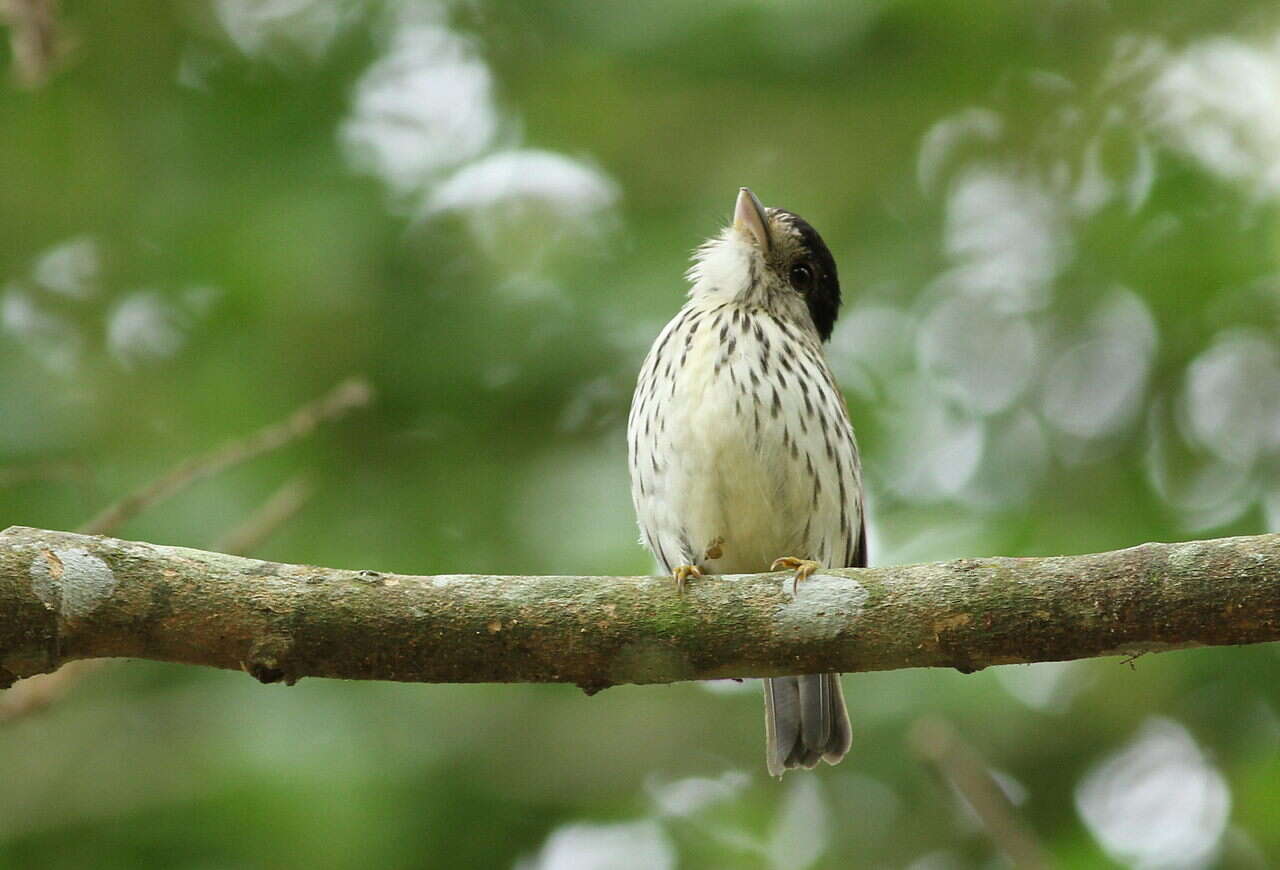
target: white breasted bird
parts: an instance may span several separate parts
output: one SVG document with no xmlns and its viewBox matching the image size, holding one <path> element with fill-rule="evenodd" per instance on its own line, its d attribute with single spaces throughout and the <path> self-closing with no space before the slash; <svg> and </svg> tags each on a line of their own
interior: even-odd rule
<svg viewBox="0 0 1280 870">
<path fill-rule="evenodd" d="M 806 221 L 786 210 L 764 207 L 748 188 L 739 190 L 732 225 L 695 251 L 688 301 L 660 333 L 643 364 L 631 407 L 628 432 L 632 494 L 644 543 L 682 591 L 691 577 L 794 569 L 796 587 L 819 567 L 865 567 L 866 551 L 860 458 L 845 403 L 825 360 L 821 346 L 831 335 L 841 300 L 836 265 L 824 241 Z M 787 769 L 839 762 L 850 748 L 851 733 L 838 673 L 764 679 L 768 771 L 778 777 Z"/>
</svg>

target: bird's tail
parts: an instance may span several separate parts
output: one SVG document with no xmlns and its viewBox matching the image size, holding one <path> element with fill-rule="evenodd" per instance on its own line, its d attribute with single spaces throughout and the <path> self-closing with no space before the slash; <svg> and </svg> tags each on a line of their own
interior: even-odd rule
<svg viewBox="0 0 1280 870">
<path fill-rule="evenodd" d="M 766 713 L 767 765 L 770 774 L 779 777 L 788 769 L 799 767 L 812 768 L 822 759 L 834 765 L 844 757 L 851 745 L 851 731 L 839 675 L 829 674 L 768 678 L 763 681 Z"/>
</svg>

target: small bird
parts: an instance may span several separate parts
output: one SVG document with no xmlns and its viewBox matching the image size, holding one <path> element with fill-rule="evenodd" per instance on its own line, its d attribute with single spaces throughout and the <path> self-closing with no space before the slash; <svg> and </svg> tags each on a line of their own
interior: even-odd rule
<svg viewBox="0 0 1280 870">
<path fill-rule="evenodd" d="M 795 588 L 820 567 L 865 567 L 866 549 L 860 458 L 844 399 L 825 361 L 821 345 L 830 338 L 841 301 L 836 265 L 825 243 L 809 223 L 788 210 L 763 207 L 751 190 L 740 188 L 731 225 L 695 250 L 688 301 L 657 337 L 642 366 L 627 423 L 633 499 L 643 542 L 683 593 L 687 581 L 704 575 L 794 570 Z M 850 748 L 851 732 L 838 673 L 764 679 L 767 769 L 780 777 L 786 769 L 838 763 Z"/>
</svg>

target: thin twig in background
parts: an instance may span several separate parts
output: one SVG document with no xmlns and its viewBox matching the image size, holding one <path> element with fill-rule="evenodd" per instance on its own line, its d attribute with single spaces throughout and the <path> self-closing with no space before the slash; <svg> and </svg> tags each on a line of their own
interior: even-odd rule
<svg viewBox="0 0 1280 870">
<path fill-rule="evenodd" d="M 312 432 L 321 423 L 335 421 L 350 411 L 368 404 L 372 397 L 372 388 L 361 378 L 349 378 L 338 385 L 325 396 L 298 409 L 285 420 L 199 456 L 184 461 L 161 478 L 106 509 L 80 530 L 90 534 L 109 534 L 142 511 L 194 483 L 214 475 L 234 465 L 283 446 Z M 252 515 L 220 540 L 216 547 L 230 553 L 247 556 L 306 504 L 313 490 L 308 481 L 297 476 L 280 487 Z M 26 678 L 0 694 L 0 722 L 11 721 L 42 709 L 59 699 L 80 679 L 105 664 L 104 660 L 82 660 L 68 663 L 55 672 Z"/>
<path fill-rule="evenodd" d="M 76 460 L 54 460 L 33 463 L 29 465 L 14 465 L 0 466 L 0 488 L 15 486 L 35 482 L 68 482 L 83 483 L 91 477 L 87 464 Z"/>
<path fill-rule="evenodd" d="M 112 534 L 145 509 L 176 494 L 196 482 L 213 476 L 229 468 L 281 447 L 310 433 L 321 424 L 339 419 L 351 411 L 366 405 L 372 400 L 373 390 L 366 380 L 357 377 L 345 380 L 323 397 L 300 408 L 284 420 L 267 426 L 248 436 L 225 444 L 205 454 L 184 460 L 160 478 L 112 504 L 78 530 L 82 533 L 100 535 Z"/>
<path fill-rule="evenodd" d="M 18 681 L 9 689 L 0 693 L 0 723 L 8 723 L 45 709 L 61 698 L 82 678 L 106 665 L 108 660 L 92 659 L 70 662 L 52 673 L 38 675 Z"/>
<path fill-rule="evenodd" d="M 301 509 L 312 496 L 315 488 L 305 476 L 297 476 L 285 482 L 256 510 L 243 522 L 228 532 L 214 544 L 214 549 L 239 555 L 249 555 L 255 551 L 285 523 Z"/>
<path fill-rule="evenodd" d="M 1046 870 L 1051 866 L 1040 841 L 1020 817 L 1017 809 L 996 780 L 981 755 L 946 722 L 935 717 L 916 721 L 908 735 L 909 744 L 918 757 L 932 765 L 940 776 L 971 808 L 994 845 L 1020 870 Z"/>
<path fill-rule="evenodd" d="M 0 14 L 8 25 L 11 50 L 13 57 L 13 75 L 18 84 L 24 88 L 33 89 L 43 85 L 47 80 L 60 52 L 60 36 L 57 24 L 57 0 L 0 0 Z"/>
</svg>

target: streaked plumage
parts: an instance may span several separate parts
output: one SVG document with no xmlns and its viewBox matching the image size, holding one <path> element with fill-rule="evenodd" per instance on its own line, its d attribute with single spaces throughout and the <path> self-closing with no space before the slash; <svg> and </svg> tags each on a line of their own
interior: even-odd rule
<svg viewBox="0 0 1280 870">
<path fill-rule="evenodd" d="M 818 234 L 800 218 L 782 209 L 763 209 L 748 190 L 740 193 L 733 225 L 696 251 L 689 300 L 657 338 L 642 367 L 632 405 L 628 429 L 632 490 L 643 541 L 664 568 L 682 581 L 689 568 L 709 574 L 766 572 L 779 557 L 795 557 L 837 567 L 865 565 L 860 461 L 844 401 L 825 362 L 821 346 L 831 332 L 840 300 L 835 264 Z M 790 767 L 839 762 L 849 747 L 849 729 L 838 674 L 779 678 L 765 681 L 769 771 L 777 776 Z"/>
</svg>

